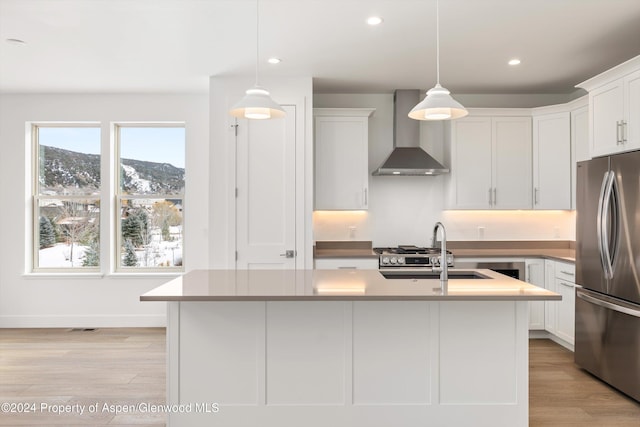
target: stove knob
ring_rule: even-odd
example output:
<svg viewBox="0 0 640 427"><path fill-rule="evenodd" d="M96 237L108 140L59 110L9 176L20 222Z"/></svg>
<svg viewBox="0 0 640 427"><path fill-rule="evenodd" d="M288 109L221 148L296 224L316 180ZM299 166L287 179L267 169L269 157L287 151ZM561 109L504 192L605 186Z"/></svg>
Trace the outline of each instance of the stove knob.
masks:
<svg viewBox="0 0 640 427"><path fill-rule="evenodd" d="M398 264L405 264L405 258L403 257L399 257L398 260Z"/></svg>
<svg viewBox="0 0 640 427"><path fill-rule="evenodd" d="M394 257L391 257L390 262L391 260L391 264L395 264L397 263L397 259L394 255Z"/></svg>
<svg viewBox="0 0 640 427"><path fill-rule="evenodd" d="M383 257L382 260L382 264L389 264L389 257Z"/></svg>

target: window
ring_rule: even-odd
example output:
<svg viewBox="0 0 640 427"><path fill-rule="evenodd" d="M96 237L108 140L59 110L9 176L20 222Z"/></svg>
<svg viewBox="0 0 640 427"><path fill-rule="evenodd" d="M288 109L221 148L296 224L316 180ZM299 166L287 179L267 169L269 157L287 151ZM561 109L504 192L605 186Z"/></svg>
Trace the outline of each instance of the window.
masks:
<svg viewBox="0 0 640 427"><path fill-rule="evenodd" d="M65 124L33 124L32 129L34 171L33 178L33 272L94 272L109 271L132 272L183 271L183 214L185 175L185 130L182 124L169 123L139 124L119 124L112 127L113 156L100 156L108 141L101 141L101 125L96 123ZM104 235L108 231L107 239L101 239L101 227ZM110 253L101 253L101 249L109 249Z"/></svg>
<svg viewBox="0 0 640 427"><path fill-rule="evenodd" d="M116 193L118 218L117 225L117 267L119 271L136 270L182 270L183 248L183 209L185 169L185 131L183 126L155 124L151 125L117 125L115 129L118 155L117 160L118 179Z"/></svg>
<svg viewBox="0 0 640 427"><path fill-rule="evenodd" d="M99 246L100 240L100 198L101 184L100 127L94 124L88 125L41 126L33 125L32 130L34 144L35 176L33 188L34 220L34 270L99 270L100 266Z"/></svg>

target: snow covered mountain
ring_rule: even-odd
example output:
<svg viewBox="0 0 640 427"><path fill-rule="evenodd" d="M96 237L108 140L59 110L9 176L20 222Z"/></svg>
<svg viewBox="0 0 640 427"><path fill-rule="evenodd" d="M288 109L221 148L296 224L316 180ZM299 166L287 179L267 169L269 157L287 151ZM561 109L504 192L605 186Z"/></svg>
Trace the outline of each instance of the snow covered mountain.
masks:
<svg viewBox="0 0 640 427"><path fill-rule="evenodd" d="M100 159L98 155L81 153L48 146L41 146L40 184L43 191L60 194L61 190L66 190L70 192L78 188L85 190L98 190L101 181L100 172ZM126 193L133 194L149 194L156 193L175 194L181 192L184 187L184 169L176 167L168 163L159 163L128 159L122 159L121 175L121 182Z"/></svg>

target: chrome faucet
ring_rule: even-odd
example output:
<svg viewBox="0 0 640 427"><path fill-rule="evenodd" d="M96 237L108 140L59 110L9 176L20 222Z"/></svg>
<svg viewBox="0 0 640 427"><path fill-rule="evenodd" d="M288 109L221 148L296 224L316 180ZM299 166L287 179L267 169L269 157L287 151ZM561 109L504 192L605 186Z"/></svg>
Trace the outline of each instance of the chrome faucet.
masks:
<svg viewBox="0 0 640 427"><path fill-rule="evenodd" d="M448 265L446 245L446 235L445 226L441 222L437 222L435 225L433 230L432 247L436 248L437 233L440 228L442 237L441 242L441 253L439 265L440 265L440 272L441 294L446 295L448 291ZM436 263L433 263L433 269L435 270Z"/></svg>

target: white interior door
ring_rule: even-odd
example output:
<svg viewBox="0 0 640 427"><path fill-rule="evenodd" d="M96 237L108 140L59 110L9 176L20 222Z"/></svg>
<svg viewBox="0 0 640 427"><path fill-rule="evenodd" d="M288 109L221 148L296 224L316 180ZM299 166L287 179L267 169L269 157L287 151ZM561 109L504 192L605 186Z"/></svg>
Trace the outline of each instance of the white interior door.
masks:
<svg viewBox="0 0 640 427"><path fill-rule="evenodd" d="M287 114L284 119L262 120L242 120L238 122L237 143L237 151L236 242L237 254L236 269L295 269L296 243L296 134L295 130L296 114L296 106L283 106Z"/></svg>

